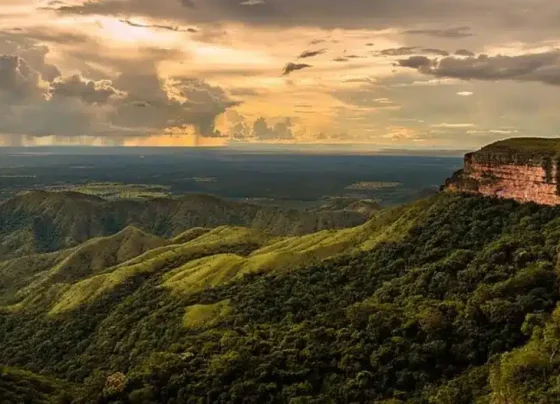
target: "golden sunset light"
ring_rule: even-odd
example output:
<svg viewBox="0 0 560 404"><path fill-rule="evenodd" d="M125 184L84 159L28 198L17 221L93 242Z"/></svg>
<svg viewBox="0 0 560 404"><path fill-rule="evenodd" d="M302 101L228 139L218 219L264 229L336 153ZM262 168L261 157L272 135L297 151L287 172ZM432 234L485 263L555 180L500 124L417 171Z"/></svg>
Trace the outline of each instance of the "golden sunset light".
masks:
<svg viewBox="0 0 560 404"><path fill-rule="evenodd" d="M503 126L546 136L556 122L557 114L539 113L532 122L520 121L516 111L525 104L547 106L555 91L555 81L530 71L523 75L509 74L507 63L532 59L556 58L559 39L546 25L532 34L522 30L514 42L507 35L507 22L501 22L500 33L494 36L486 21L467 27L459 23L459 15L447 10L431 17L431 24L397 9L378 10L380 16L367 17L371 7L359 3L355 11L336 9L341 19L329 14L328 7L312 16L306 6L301 5L301 16L294 18L298 5L289 1L276 10L284 16L279 20L270 1L241 2L229 8L217 0L191 7L174 0L166 0L159 6L145 0L50 2L8 0L0 5L1 54L16 56L42 80L27 79L27 104L10 105L12 112L0 129L10 143L43 143L48 139L112 137L115 143L133 144L162 143L156 135L187 125L202 138L221 138L217 143L227 144L229 139L263 142L365 142L381 145L387 144L449 146L456 144L475 145L492 138ZM476 122L476 133L454 125L436 131L432 126L445 122ZM268 124L266 131L257 135L253 126L262 117ZM44 121L54 113L60 113L60 125ZM281 133L276 133L273 127L280 121L288 124ZM394 127L403 127L405 135L394 135ZM172 140L173 144L190 144L190 140ZM235 120L224 118L229 112L237 114ZM31 128L19 123L36 121ZM95 94L80 93L87 89L95 89ZM549 72L557 67L543 65ZM505 73L486 76L489 71ZM476 13L468 6L464 12ZM538 13L539 7L526 11ZM520 99L519 93L532 99Z"/></svg>

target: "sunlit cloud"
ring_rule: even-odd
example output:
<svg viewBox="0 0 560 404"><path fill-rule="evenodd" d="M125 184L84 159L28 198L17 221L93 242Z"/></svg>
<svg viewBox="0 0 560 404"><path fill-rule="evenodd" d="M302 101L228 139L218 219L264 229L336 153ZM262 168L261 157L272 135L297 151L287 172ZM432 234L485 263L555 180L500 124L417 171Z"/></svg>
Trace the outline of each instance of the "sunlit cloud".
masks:
<svg viewBox="0 0 560 404"><path fill-rule="evenodd" d="M560 119L554 106L560 81L559 37L553 16L560 6L550 0L539 0L540 7L528 8L522 22L514 11L521 0L488 2L480 0L460 0L448 6L436 0L406 1L407 8L384 2L326 0L320 2L248 0L189 3L169 0L160 3L130 0L69 1L64 3L26 0L5 0L0 3L0 55L15 56L31 69L22 93L35 95L14 99L14 88L0 90L0 130L4 141L26 144L71 142L137 145L201 145L240 142L344 142L381 144L411 144L472 146L499 137L531 135L554 136ZM264 120L260 136L250 136L258 119Z"/></svg>

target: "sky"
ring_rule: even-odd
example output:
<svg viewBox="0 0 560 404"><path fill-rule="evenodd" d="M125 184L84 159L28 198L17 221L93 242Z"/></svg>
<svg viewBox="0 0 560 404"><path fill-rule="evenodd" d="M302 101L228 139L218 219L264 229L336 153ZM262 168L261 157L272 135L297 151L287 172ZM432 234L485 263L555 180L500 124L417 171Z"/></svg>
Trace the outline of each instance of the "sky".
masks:
<svg viewBox="0 0 560 404"><path fill-rule="evenodd" d="M305 144L428 149L469 149L508 137L527 136L554 137L560 134L560 61L560 2L554 0L95 0L0 0L0 146L46 145L210 146L254 144Z"/></svg>

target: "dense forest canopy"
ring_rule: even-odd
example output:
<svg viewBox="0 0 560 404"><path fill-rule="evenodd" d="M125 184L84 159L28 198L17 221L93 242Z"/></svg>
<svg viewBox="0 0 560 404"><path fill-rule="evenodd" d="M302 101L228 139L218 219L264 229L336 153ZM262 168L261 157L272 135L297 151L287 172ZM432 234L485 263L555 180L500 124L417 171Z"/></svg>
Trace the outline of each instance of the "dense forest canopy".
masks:
<svg viewBox="0 0 560 404"><path fill-rule="evenodd" d="M285 238L259 235L258 230L197 231L173 242L131 230L101 242L126 246L126 251L112 247L114 254L93 263L92 245L0 263L0 363L6 366L0 373L0 396L3 402L143 403L317 403L506 404L560 402L560 320L557 252L560 241L560 209L480 197L443 193L428 200L378 213L366 224L353 229ZM130 240L142 240L141 248L131 247ZM75 273L76 261L86 270Z"/></svg>

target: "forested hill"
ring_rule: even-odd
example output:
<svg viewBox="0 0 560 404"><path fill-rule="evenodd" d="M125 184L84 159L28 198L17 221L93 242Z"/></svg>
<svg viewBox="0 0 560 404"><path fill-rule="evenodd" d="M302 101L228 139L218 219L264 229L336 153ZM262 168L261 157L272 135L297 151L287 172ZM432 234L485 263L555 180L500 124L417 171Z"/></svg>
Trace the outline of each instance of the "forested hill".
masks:
<svg viewBox="0 0 560 404"><path fill-rule="evenodd" d="M34 191L14 197L0 205L0 260L22 256L34 253L50 252L75 246L91 238L114 234L130 225L159 236L170 237L192 228L201 227L213 228L223 225L252 227L274 235L300 235L328 229L337 229L351 227L364 223L379 206L375 204L342 206L332 204L316 209L300 210L232 202L208 195L194 194L172 199L161 198L143 201L125 200L109 201L93 196L72 192L54 192Z"/></svg>
<svg viewBox="0 0 560 404"><path fill-rule="evenodd" d="M369 222L355 228L293 237L269 236L255 229L223 227L210 231L198 229L174 239L157 238L134 228L60 252L31 256L0 263L0 363L9 367L0 376L0 402L11 402L3 397L23 397L26 391L46 402L105 403L249 403L514 404L560 402L560 301L557 257L560 240L560 209L474 196L443 193L425 201L377 213ZM113 251L102 259L96 259L99 246Z"/></svg>

